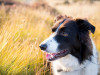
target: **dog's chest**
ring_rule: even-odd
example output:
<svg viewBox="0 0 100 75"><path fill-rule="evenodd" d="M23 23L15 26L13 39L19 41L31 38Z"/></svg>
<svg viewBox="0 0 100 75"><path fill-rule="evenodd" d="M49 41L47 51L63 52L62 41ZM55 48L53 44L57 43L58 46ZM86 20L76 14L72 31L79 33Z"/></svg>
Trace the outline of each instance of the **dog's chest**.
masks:
<svg viewBox="0 0 100 75"><path fill-rule="evenodd" d="M65 56L67 57L60 58L60 59L53 62L52 63L53 70L55 74L56 75L65 75L69 74L67 75L72 75L74 74L68 73L70 72L74 72L72 71L77 70L79 71L75 71L74 75L78 75L80 75L80 70L81 72L80 68L80 65L77 59L78 58L76 58L69 54L70 55ZM68 74L66 74L66 73L67 73Z"/></svg>
<svg viewBox="0 0 100 75"><path fill-rule="evenodd" d="M75 57L71 55L68 55L64 57L52 62L52 67L54 75L97 75L98 73L98 65L90 62L91 61L85 61L85 63L80 65L80 64L77 59L76 57L75 59Z"/></svg>
<svg viewBox="0 0 100 75"><path fill-rule="evenodd" d="M81 69L78 68L78 66L74 72L74 68L75 69L72 65L72 67L70 66L66 66L66 64L62 64L62 65L59 63L54 63L52 64L53 68L53 71L54 75L83 75Z"/></svg>

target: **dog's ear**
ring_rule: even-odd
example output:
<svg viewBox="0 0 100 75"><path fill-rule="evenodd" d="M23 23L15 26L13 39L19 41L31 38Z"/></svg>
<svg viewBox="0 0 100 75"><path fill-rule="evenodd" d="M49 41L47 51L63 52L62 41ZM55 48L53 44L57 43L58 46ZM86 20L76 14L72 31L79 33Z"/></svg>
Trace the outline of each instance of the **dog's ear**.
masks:
<svg viewBox="0 0 100 75"><path fill-rule="evenodd" d="M79 32L88 32L90 30L93 34L95 31L95 27L91 24L85 19L86 20L81 19L77 19L75 20L78 26Z"/></svg>
<svg viewBox="0 0 100 75"><path fill-rule="evenodd" d="M59 15L55 17L54 22L55 22L63 18L63 16L61 15Z"/></svg>
<svg viewBox="0 0 100 75"><path fill-rule="evenodd" d="M92 47L93 49L91 42L91 40L89 36L89 29L93 34L95 31L95 27L91 24L85 19L86 20L82 19L77 19L75 20L78 27L78 36L80 41L81 49L81 54L82 60L90 59L88 60L90 60L92 53Z"/></svg>

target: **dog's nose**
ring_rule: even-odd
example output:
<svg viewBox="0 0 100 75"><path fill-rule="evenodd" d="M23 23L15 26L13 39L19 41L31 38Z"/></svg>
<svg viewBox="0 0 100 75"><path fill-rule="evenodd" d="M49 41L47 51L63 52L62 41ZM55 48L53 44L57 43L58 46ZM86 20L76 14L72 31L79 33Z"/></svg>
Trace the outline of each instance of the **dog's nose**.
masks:
<svg viewBox="0 0 100 75"><path fill-rule="evenodd" d="M46 44L42 44L39 46L41 50L46 50L47 46Z"/></svg>

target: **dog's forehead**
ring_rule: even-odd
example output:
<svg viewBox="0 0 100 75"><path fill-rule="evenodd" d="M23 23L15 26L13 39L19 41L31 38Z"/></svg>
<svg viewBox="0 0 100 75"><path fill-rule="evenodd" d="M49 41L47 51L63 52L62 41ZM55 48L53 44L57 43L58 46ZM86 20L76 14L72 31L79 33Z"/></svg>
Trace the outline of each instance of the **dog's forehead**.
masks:
<svg viewBox="0 0 100 75"><path fill-rule="evenodd" d="M64 19L62 19L56 22L55 23L52 28L53 29L54 28L58 28L61 23L62 23Z"/></svg>
<svg viewBox="0 0 100 75"><path fill-rule="evenodd" d="M68 19L61 19L63 20L58 20L60 21L56 22L52 28L52 29L56 29L59 28L59 29L69 26L73 25L73 22L75 21ZM64 22L64 20L65 20L65 21Z"/></svg>

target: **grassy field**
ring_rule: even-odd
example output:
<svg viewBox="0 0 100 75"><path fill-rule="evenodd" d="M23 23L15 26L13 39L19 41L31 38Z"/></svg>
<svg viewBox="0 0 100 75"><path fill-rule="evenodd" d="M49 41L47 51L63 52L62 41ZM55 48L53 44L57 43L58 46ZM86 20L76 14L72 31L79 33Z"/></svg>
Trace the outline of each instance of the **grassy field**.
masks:
<svg viewBox="0 0 100 75"><path fill-rule="evenodd" d="M19 6L19 7L12 8L8 9L4 6L0 6L0 75L51 75L51 70L49 66L51 66L46 62L45 57L45 55L41 52L38 46L39 46L40 42L41 42L45 39L51 34L51 30L50 30L53 24L54 20L54 15L50 14L50 12L43 10L33 10L32 8ZM93 35L92 36L96 44L99 53L100 47L100 26L99 21L100 23L100 17L99 12L100 14L99 7L98 5L96 9L97 10L99 10L90 14L86 14L88 15L86 16L92 24L96 26L96 33ZM61 14L65 14L65 12L70 16L79 17L84 16L85 18L85 15L78 15L81 13L79 12L72 12L77 10L73 10L74 7L74 6L70 8L66 10L65 11L66 7L65 5L60 7L59 6L55 6L53 5ZM67 10L71 11L69 10L72 8L73 11L70 13ZM88 10L88 13L92 11ZM83 13L87 13L83 11L84 12L80 11ZM62 10L62 8L63 8L65 9ZM76 6L75 8L77 8ZM95 7L94 8L95 10ZM81 8L80 9L81 11Z"/></svg>
<svg viewBox="0 0 100 75"><path fill-rule="evenodd" d="M4 6L0 9L0 74L3 75L9 75L13 74L22 75L33 75L48 74L49 68L48 69L45 61L42 61L45 59L43 54L42 53L39 49L39 45L41 41L45 39L50 33L50 28L52 24L53 26L53 17L48 13L44 11L31 10L33 9L19 7L15 9L10 9L8 13ZM41 12L43 13L40 13Z"/></svg>

